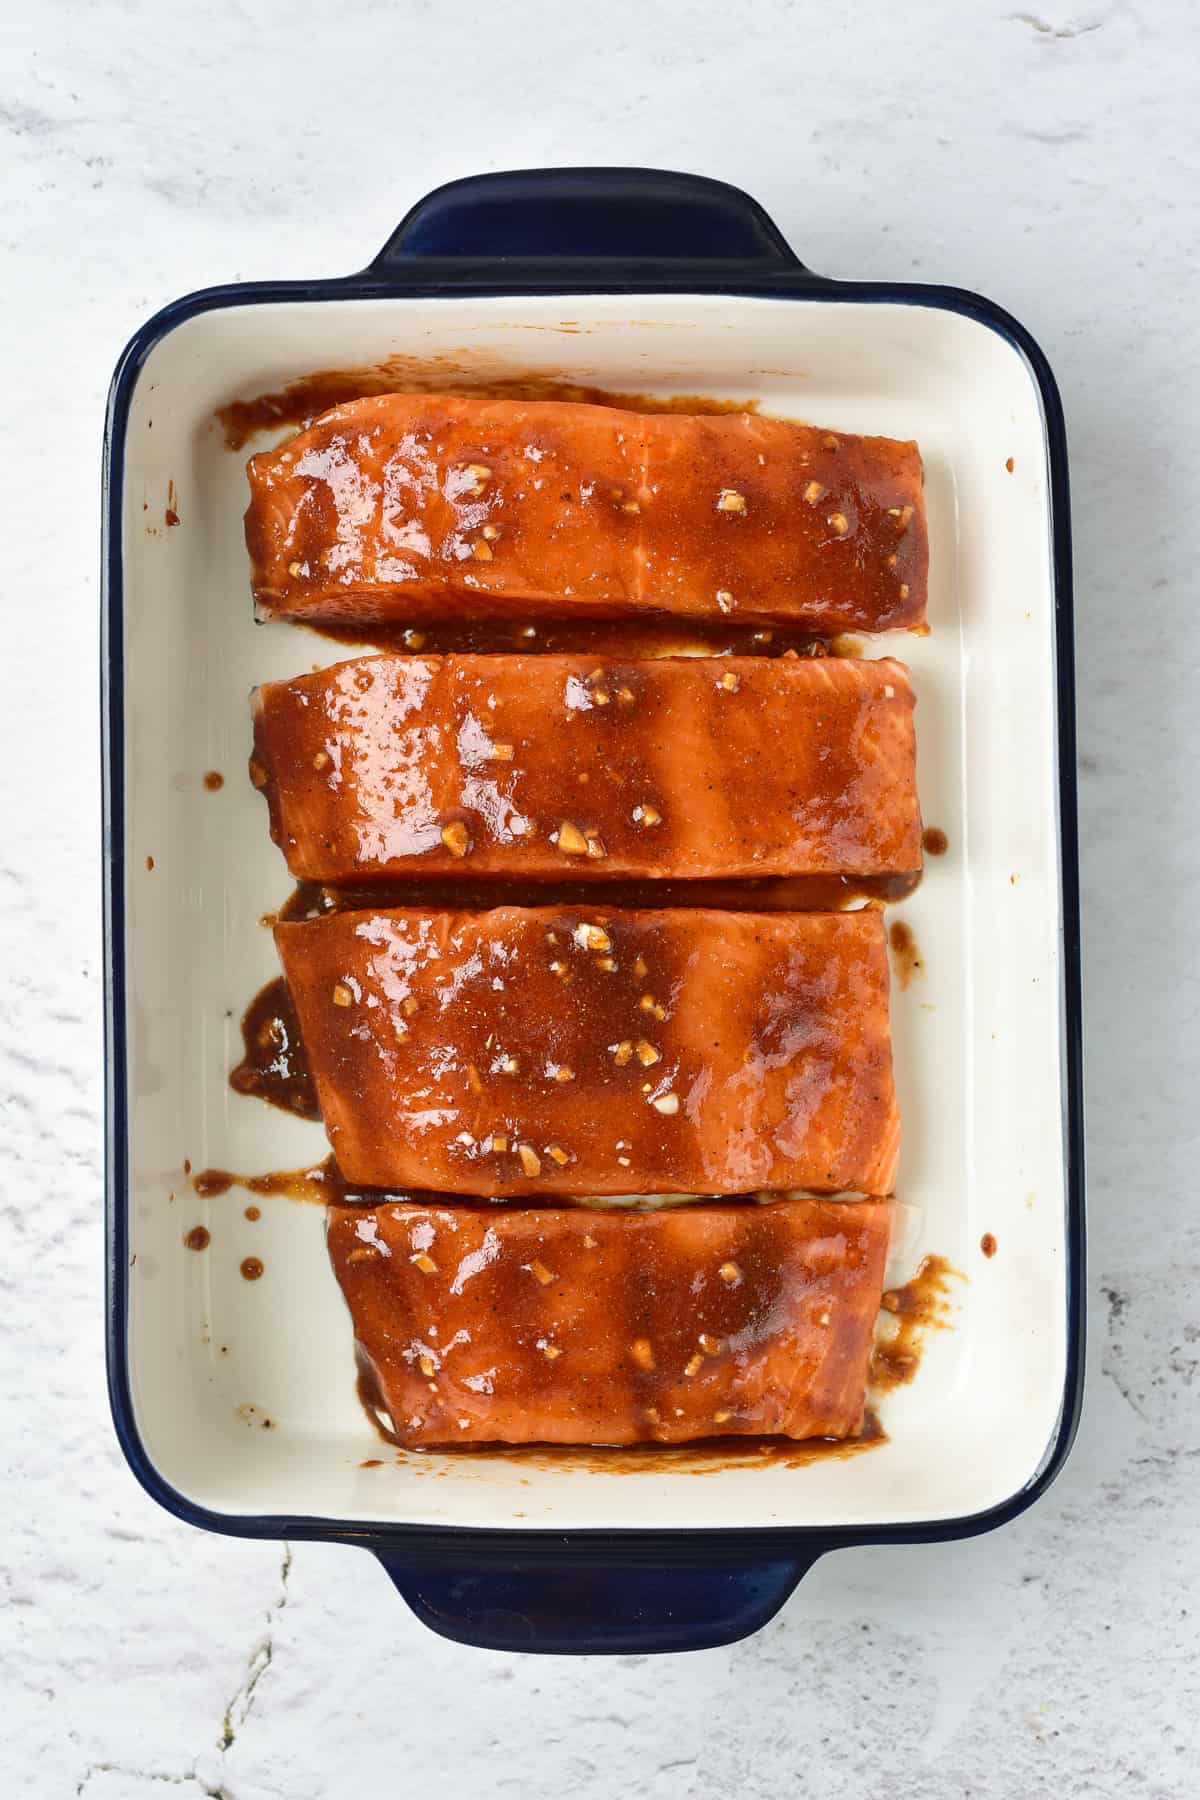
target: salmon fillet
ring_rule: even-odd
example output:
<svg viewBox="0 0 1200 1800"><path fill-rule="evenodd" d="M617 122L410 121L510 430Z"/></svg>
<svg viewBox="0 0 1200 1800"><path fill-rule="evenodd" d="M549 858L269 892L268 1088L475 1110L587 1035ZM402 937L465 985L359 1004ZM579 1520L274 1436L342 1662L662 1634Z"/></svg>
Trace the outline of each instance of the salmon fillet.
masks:
<svg viewBox="0 0 1200 1800"><path fill-rule="evenodd" d="M773 914L671 909L625 912L592 907L502 908L484 912L365 910L276 925L275 936L336 1161L350 1183L480 1195L727 1193L801 1188L888 1194L893 1185L899 1134L888 1025L888 962L880 913Z"/></svg>
<svg viewBox="0 0 1200 1800"><path fill-rule="evenodd" d="M597 664L579 656L366 657L257 690L252 777L269 798L272 834L295 877L322 884L424 874L541 878L714 878L819 873L868 875L916 871L921 865L921 827L915 780L914 700L906 669L894 660L711 658Z"/></svg>
<svg viewBox="0 0 1200 1800"><path fill-rule="evenodd" d="M250 458L246 535L258 614L312 621L374 623L454 616L621 616L645 612L788 623L824 633L918 627L925 617L928 553L921 458L915 443L840 434L758 415L646 415L577 403L490 401L448 396L388 394L337 406L283 445Z"/></svg>
<svg viewBox="0 0 1200 1800"><path fill-rule="evenodd" d="M794 1201L759 1205L716 1205L623 1214L582 1208L522 1211L401 1204L329 1208L327 1245L350 1310L368 1391L404 1444L531 1442L594 1444L670 1443L729 1433L846 1438L861 1431L868 1364L881 1294L889 1227L887 1203Z"/></svg>

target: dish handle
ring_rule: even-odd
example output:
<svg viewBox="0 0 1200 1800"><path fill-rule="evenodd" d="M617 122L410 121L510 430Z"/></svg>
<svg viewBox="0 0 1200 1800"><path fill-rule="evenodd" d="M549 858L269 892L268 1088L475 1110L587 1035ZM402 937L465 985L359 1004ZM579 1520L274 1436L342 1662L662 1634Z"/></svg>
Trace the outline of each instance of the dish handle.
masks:
<svg viewBox="0 0 1200 1800"><path fill-rule="evenodd" d="M506 1557L504 1567L414 1565L398 1554L375 1552L410 1608L425 1625L446 1638L482 1649L560 1654L645 1654L701 1649L734 1642L758 1630L776 1613L820 1554L723 1564L623 1560L617 1545L597 1560Z"/></svg>
<svg viewBox="0 0 1200 1800"><path fill-rule="evenodd" d="M457 180L434 190L413 207L365 273L379 281L403 285L418 279L420 266L437 265L439 280L471 265L502 271L523 288L541 272L560 285L570 267L585 268L600 286L606 274L642 285L655 266L669 270L678 282L680 262L696 265L714 278L786 276L793 285L797 276L820 280L805 270L765 210L741 189L706 177L652 169L591 167L491 173Z"/></svg>

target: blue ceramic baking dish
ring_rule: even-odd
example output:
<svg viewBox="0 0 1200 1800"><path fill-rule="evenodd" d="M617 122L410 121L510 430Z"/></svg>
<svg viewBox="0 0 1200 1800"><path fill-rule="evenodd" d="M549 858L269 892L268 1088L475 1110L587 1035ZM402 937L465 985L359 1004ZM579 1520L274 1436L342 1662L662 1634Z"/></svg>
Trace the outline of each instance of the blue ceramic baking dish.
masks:
<svg viewBox="0 0 1200 1800"><path fill-rule="evenodd" d="M329 1540L370 1549L423 1621L447 1636L489 1648L586 1653L694 1649L740 1638L768 1620L819 1556L845 1545L953 1539L1001 1526L1042 1494L1068 1455L1080 1405L1083 1349L1083 1177L1071 571L1066 436L1046 358L1021 325L983 298L951 288L823 280L801 265L761 207L736 189L698 177L632 168L495 174L452 183L420 201L365 271L342 279L216 287L179 299L140 327L118 361L109 400L104 461L103 735L106 893L108 1370L115 1429L134 1473L154 1499L197 1527L248 1537ZM907 909L925 951L925 987L896 995L896 1051L906 1123L896 1270L935 1249L962 1271L949 1318L913 1384L885 1403L886 1445L844 1461L687 1474L682 1465L618 1474L570 1458L428 1457L381 1447L354 1399L350 1327L323 1256L320 1210L264 1199L253 1223L236 1195L198 1197L184 1166L287 1167L321 1156L320 1130L228 1092L238 1011L272 965L258 917L282 896L284 875L245 781L248 686L345 653L305 632L253 624L240 528L245 482L213 412L314 373L384 362L399 379L487 381L515 374L634 392L721 393L831 426L919 438L926 461L934 574L930 637L901 644L919 693L922 803L951 841ZM252 1252L267 1272L251 1290L238 1271ZM204 1257L181 1247L196 1224L210 1234Z"/></svg>

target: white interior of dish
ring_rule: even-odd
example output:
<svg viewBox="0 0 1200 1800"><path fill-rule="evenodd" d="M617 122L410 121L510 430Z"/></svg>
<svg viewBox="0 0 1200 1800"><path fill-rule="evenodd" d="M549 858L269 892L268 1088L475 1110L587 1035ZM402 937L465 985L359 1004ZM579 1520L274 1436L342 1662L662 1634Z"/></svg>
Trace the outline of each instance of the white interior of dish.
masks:
<svg viewBox="0 0 1200 1800"><path fill-rule="evenodd" d="M149 355L134 392L125 457L124 521L130 1239L130 1359L137 1424L152 1464L187 1499L226 1514L296 1514L345 1520L548 1528L874 1525L967 1516L1004 1500L1034 1475L1054 1431L1064 1378L1065 1314L1054 637L1044 432L1037 389L1020 354L991 329L932 307L725 298L568 297L294 303L210 311L172 330ZM258 921L290 887L246 771L251 686L354 653L301 629L253 623L243 539L244 455L227 451L213 409L323 368L357 366L394 354L448 358L484 376L528 369L619 389L757 397L768 411L840 429L918 438L925 459L932 553L931 636L878 641L911 665L918 695L919 779L925 821L947 831L950 847L895 915L911 923L926 967L893 1001L895 1060L905 1128L899 1187L905 1211L890 1275L903 1280L928 1249L957 1266L952 1330L932 1334L916 1381L882 1402L889 1443L869 1454L792 1469L769 1463L695 1476L654 1467L611 1475L561 1459L395 1453L379 1443L356 1400L351 1325L325 1256L321 1210L266 1198L259 1223L245 1220L246 1192L197 1200L181 1165L260 1171L300 1166L326 1154L322 1130L229 1091L242 1008L277 968L270 934ZM203 1223L212 1235L203 1255L183 1248L184 1231ZM238 1267L252 1253L266 1264L263 1279L247 1284ZM985 1231L999 1244L991 1261L978 1248ZM218 793L203 786L213 768L226 778ZM164 525L169 493L181 523Z"/></svg>

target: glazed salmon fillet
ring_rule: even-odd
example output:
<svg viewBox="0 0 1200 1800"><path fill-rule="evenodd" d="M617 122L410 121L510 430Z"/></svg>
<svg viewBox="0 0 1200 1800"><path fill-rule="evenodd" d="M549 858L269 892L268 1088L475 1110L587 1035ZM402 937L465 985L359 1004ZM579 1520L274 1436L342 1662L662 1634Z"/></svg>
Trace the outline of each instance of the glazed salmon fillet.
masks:
<svg viewBox="0 0 1200 1800"><path fill-rule="evenodd" d="M366 1392L407 1445L477 1442L587 1444L669 1443L729 1434L848 1437L862 1430L866 1381L889 1239L887 1202L789 1201L623 1213L589 1209L506 1210L397 1204L328 1209L330 1257L351 1312Z"/></svg>
<svg viewBox="0 0 1200 1800"><path fill-rule="evenodd" d="M586 404L389 394L336 406L286 443L250 458L246 535L258 614L327 623L379 624L451 617L618 617L647 613L800 625L820 633L921 627L925 616L928 552L921 457L915 443L835 433L759 415L646 415Z"/></svg>
<svg viewBox="0 0 1200 1800"><path fill-rule="evenodd" d="M268 795L273 836L295 877L316 883L363 882L399 876L500 876L538 880L638 878L702 879L807 874L878 875L920 870L921 824L916 791L912 692L906 668L895 660L714 658L600 663L579 656L368 656L257 690L252 778Z"/></svg>
<svg viewBox="0 0 1200 1800"><path fill-rule="evenodd" d="M898 1151L899 1121L892 1076L885 935L879 912L764 914L698 908L627 912L594 907L501 908L483 912L380 909L277 924L275 937L337 1164L349 1183L478 1195L736 1194L760 1190L891 1193Z"/></svg>

